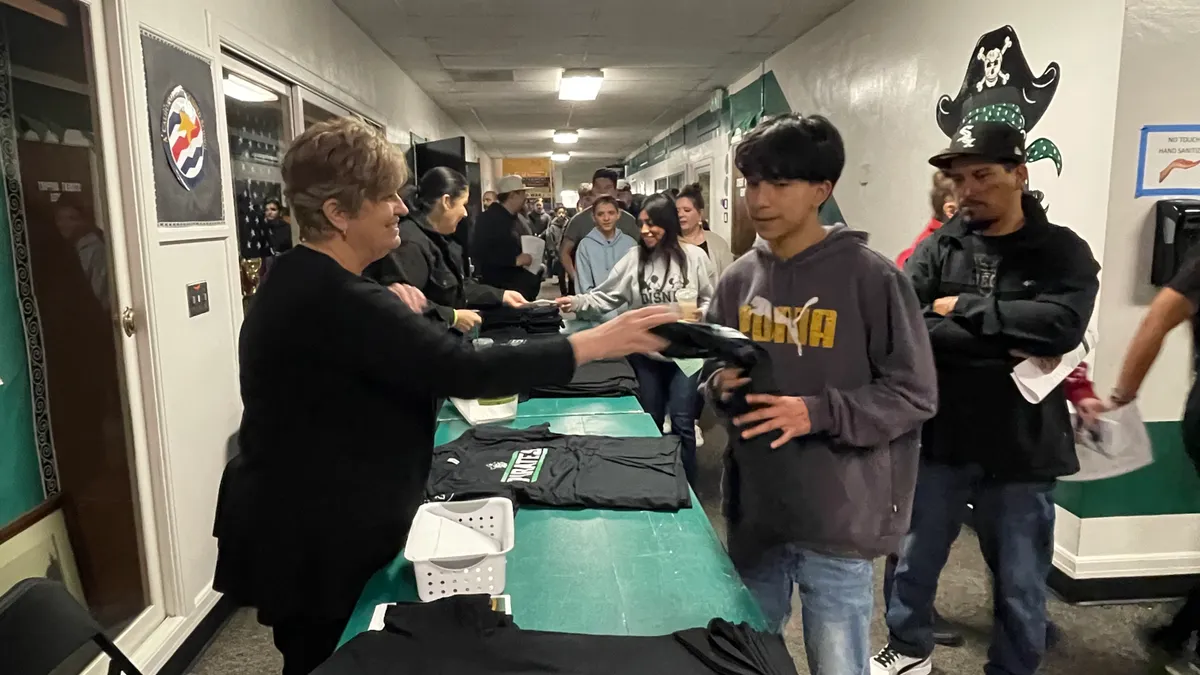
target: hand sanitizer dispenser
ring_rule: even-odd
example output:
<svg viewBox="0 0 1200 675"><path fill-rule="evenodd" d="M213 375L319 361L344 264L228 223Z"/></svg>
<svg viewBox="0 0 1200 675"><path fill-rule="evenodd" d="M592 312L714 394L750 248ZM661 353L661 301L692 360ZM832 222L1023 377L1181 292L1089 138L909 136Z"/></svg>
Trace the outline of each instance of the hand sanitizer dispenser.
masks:
<svg viewBox="0 0 1200 675"><path fill-rule="evenodd" d="M1195 245L1200 241L1200 200L1180 199L1159 200L1156 205L1155 232L1151 273L1151 284L1162 287L1171 280Z"/></svg>

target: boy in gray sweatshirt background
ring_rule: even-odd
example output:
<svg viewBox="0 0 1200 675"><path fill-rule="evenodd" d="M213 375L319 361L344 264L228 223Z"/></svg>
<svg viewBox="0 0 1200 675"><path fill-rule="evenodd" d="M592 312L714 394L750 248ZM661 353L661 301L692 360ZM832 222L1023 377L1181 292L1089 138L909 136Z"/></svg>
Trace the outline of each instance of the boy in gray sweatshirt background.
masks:
<svg viewBox="0 0 1200 675"><path fill-rule="evenodd" d="M793 585L799 586L809 670L838 675L862 675L868 672L870 627L874 597L872 559L895 551L908 528L917 469L919 428L937 409L936 375L922 310L908 278L887 259L868 248L866 235L841 225L822 227L817 211L830 196L846 161L841 135L825 117L791 114L765 121L746 135L736 150L736 165L746 179L746 202L760 241L722 275L707 315L708 321L737 329L763 348L770 359L773 382L754 382L735 369L712 366L704 387L718 405L740 396L753 410L733 419L724 493L730 556L775 630L782 631L790 616Z"/></svg>

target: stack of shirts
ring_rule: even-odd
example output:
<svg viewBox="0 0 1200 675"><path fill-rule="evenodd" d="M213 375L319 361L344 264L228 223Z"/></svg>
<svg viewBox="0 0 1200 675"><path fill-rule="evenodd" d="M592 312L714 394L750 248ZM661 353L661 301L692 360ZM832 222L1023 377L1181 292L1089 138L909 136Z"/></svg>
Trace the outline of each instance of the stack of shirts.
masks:
<svg viewBox="0 0 1200 675"><path fill-rule="evenodd" d="M527 392L529 398L569 398L638 396L639 386L636 375L628 361L622 357L618 359L601 359L585 363L577 367L574 376L568 384L560 385L547 385L533 388Z"/></svg>
<svg viewBox="0 0 1200 675"><path fill-rule="evenodd" d="M661 354L665 357L683 359L707 358L710 362L701 376L702 381L717 367L735 367L741 369L751 380L750 385L732 393L729 403L717 406L730 418L751 411L751 406L744 400L747 393L779 395L780 391L775 382L773 365L767 351L736 330L716 324L677 322L654 327L650 331L671 342ZM767 446L781 435L781 431L772 431L754 440Z"/></svg>
<svg viewBox="0 0 1200 675"><path fill-rule="evenodd" d="M669 635L652 637L583 635L522 630L507 615L492 611L489 596L456 596L425 604L398 604L386 610L384 630L363 633L351 639L312 675L524 675L530 673L576 675L794 675L796 671L781 636L762 633L715 618L707 628L690 629Z"/></svg>
<svg viewBox="0 0 1200 675"><path fill-rule="evenodd" d="M579 398L590 397L597 398L635 396L639 395L639 384L635 373L626 358L596 360L578 366L570 383L537 387L520 393L522 400L533 398ZM546 338L556 334L525 334L518 328L508 328L489 332L480 335L494 340L497 345L516 345L531 340Z"/></svg>
<svg viewBox="0 0 1200 675"><path fill-rule="evenodd" d="M504 306L479 310L483 321L480 336L492 338L498 341L509 338L546 334L559 334L563 326L560 312L556 305L537 304L516 308Z"/></svg>
<svg viewBox="0 0 1200 675"><path fill-rule="evenodd" d="M598 436L562 435L550 432L547 424L521 430L486 426L473 428L455 441L435 448L426 493L432 501L454 501L504 495L517 503L562 507L615 508L671 511L690 507L690 492L682 464L679 439L673 436L657 438L618 438Z"/></svg>

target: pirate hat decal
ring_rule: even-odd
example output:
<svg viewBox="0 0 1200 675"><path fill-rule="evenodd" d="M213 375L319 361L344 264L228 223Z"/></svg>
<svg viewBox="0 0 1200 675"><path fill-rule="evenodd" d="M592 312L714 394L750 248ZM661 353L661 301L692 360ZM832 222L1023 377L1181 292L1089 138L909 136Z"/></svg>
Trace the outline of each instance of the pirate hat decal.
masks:
<svg viewBox="0 0 1200 675"><path fill-rule="evenodd" d="M979 122L1004 122L1026 133L1030 132L1047 110L1056 92L1060 79L1060 68L1057 62L1051 62L1040 76L1035 76L1024 55L1017 34L1011 26L1004 26L980 37L971 55L960 91L954 99L944 94L938 101L936 113L939 127L949 139L964 125ZM1050 158L1061 175L1062 155L1052 141L1043 138L1030 143L1026 149L1027 163Z"/></svg>

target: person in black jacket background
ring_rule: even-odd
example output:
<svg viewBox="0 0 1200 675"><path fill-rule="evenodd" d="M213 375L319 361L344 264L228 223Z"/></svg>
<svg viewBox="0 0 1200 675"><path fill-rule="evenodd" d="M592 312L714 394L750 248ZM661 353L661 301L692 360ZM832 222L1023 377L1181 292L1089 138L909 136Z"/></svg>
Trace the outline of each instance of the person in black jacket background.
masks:
<svg viewBox="0 0 1200 675"><path fill-rule="evenodd" d="M291 224L283 218L283 212L281 202L277 199L272 198L264 202L264 223L268 229L271 251L273 255L278 255L290 250L293 246Z"/></svg>
<svg viewBox="0 0 1200 675"><path fill-rule="evenodd" d="M1013 367L1026 357L1058 357L1076 348L1084 337L1098 290L1098 266L1085 242L1070 229L1049 223L1037 199L1024 191L1028 180L1022 132L1002 122L978 122L961 128L946 151L929 160L950 178L961 213L919 245L905 266L925 311L938 374L939 410L922 431L922 454L910 532L902 546L887 613L889 644L872 659L872 675L924 675L931 671L933 601L939 576L970 503L974 505L973 520L983 555L993 575L995 618L987 672L1033 675L1042 659L1047 634L1046 585L1053 549L1055 479L1078 471L1072 426L1062 385L1037 404L1026 401L1010 377Z"/></svg>
<svg viewBox="0 0 1200 675"><path fill-rule="evenodd" d="M533 263L531 256L523 252L521 238L522 228L517 216L525 208L526 192L522 177L515 175L502 177L497 183L498 199L482 213L476 223L471 244L471 255L482 282L495 287L518 291L529 301L536 299L540 288L540 277L524 269Z"/></svg>
<svg viewBox="0 0 1200 675"><path fill-rule="evenodd" d="M481 323L480 314L471 308L489 308L504 305L519 307L528 303L519 292L492 287L472 279L463 267L465 261L460 244L451 237L467 213L466 206L469 195L469 185L464 175L445 167L436 167L424 173L417 186L406 189L403 201L413 209L399 222L401 245L365 269L364 275L386 286L396 283L407 283L422 291L430 304L427 313L436 317L438 321L465 334Z"/></svg>
<svg viewBox="0 0 1200 675"><path fill-rule="evenodd" d="M214 588L237 603L257 608L259 621L272 627L274 643L284 657L283 675L307 675L333 652L369 576L397 557L424 492L432 459L437 399L450 396L469 398L500 396L539 385L569 383L578 363L667 348L667 342L650 334L648 329L676 319L668 310L653 308L632 312L588 332L478 350L417 314L423 298L398 286L386 288L359 275L365 267L399 245L398 221L408 210L396 192L408 177L403 155L375 129L359 119L337 118L312 125L294 140L282 163L285 191L301 230L303 243L280 258L243 323L239 346L240 382L244 411L238 438L240 452L226 467L218 496L214 530L219 546Z"/></svg>

